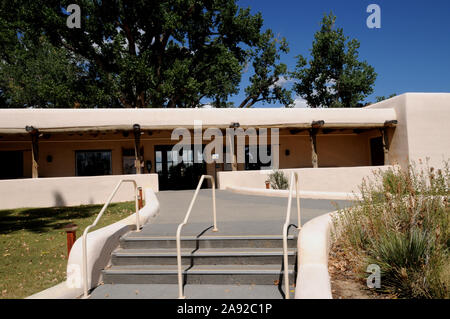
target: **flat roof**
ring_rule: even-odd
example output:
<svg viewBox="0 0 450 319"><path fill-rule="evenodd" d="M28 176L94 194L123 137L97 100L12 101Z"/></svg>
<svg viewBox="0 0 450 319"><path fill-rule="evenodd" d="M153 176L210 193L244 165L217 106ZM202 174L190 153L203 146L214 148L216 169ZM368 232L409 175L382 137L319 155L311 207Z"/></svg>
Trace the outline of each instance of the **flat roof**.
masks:
<svg viewBox="0 0 450 319"><path fill-rule="evenodd" d="M179 127L194 128L194 121L201 121L203 127L227 128L233 123L239 123L242 128L251 127L310 128L312 123L318 121L324 121L322 128L373 128L385 126L386 122L395 122L397 118L395 110L391 108L323 108L319 109L305 108L253 108L249 109L229 108L218 109L212 108L177 109L145 108L147 109L0 109L0 133L7 134L26 133L26 126L32 126L42 132L98 131L115 130L131 130L134 124L139 124L142 130L173 129Z"/></svg>

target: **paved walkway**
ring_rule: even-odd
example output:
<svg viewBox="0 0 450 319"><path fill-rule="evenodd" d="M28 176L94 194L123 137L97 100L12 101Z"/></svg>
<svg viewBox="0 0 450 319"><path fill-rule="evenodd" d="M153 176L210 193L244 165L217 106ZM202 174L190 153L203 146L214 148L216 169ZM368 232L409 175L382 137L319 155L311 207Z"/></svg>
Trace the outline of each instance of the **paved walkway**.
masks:
<svg viewBox="0 0 450 319"><path fill-rule="evenodd" d="M282 228L286 217L287 198L269 197L250 195L242 195L227 191L220 190L216 191L217 221L219 232L212 232L209 228L213 223L211 189L201 189L187 225L183 227L182 235L193 235L197 236L201 234L213 236L240 235L281 235ZM183 221L193 195L193 190L185 191L164 191L157 194L160 205L160 214L150 223L145 226L138 236L174 236L178 225ZM345 206L349 206L352 202L346 201L318 200L314 199L301 199L301 220L303 224L315 217ZM291 223L297 224L297 211L295 198L292 203L291 214Z"/></svg>

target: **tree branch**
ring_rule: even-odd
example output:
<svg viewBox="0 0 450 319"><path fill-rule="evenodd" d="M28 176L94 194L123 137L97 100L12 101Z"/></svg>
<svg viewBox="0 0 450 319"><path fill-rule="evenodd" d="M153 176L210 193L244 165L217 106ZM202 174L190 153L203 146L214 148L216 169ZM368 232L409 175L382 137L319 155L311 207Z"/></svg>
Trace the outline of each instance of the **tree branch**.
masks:
<svg viewBox="0 0 450 319"><path fill-rule="evenodd" d="M125 32L128 41L129 49L130 54L136 56L136 53L135 40L133 36L130 28L126 22L125 22L121 25Z"/></svg>

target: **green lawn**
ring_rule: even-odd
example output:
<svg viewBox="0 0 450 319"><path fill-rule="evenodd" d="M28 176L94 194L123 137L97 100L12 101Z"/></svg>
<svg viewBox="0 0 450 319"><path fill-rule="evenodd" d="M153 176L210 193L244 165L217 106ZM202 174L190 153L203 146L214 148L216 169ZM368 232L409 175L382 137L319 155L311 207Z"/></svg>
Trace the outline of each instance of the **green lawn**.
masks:
<svg viewBox="0 0 450 319"><path fill-rule="evenodd" d="M88 205L84 206L57 208L29 208L0 211L0 298L23 298L64 281L66 276L67 257L66 234L61 228L68 223L74 223L78 225L77 238L81 237L85 228L92 223L103 205ZM105 226L127 217L134 212L134 201L125 203L111 204L103 216L96 228Z"/></svg>

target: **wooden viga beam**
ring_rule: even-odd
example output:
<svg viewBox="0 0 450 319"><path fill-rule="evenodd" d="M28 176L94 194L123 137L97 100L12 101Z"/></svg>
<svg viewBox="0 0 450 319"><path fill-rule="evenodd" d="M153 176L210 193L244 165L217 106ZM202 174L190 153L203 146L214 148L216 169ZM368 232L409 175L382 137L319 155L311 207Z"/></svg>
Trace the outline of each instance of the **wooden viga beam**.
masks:
<svg viewBox="0 0 450 319"><path fill-rule="evenodd" d="M317 133L320 128L325 124L325 121L321 120L317 121L313 121L311 124L311 129L309 130L311 147L311 148L312 159L311 157L313 169L318 167L317 140Z"/></svg>
<svg viewBox="0 0 450 319"><path fill-rule="evenodd" d="M384 126L387 127L395 127L398 123L398 121L396 120L387 120L389 121L385 121Z"/></svg>
<svg viewBox="0 0 450 319"><path fill-rule="evenodd" d="M135 156L135 162L136 174L141 174L142 172L141 170L143 166L142 155L140 151L140 143L141 129L139 124L134 124L133 127L134 140Z"/></svg>
<svg viewBox="0 0 450 319"><path fill-rule="evenodd" d="M38 178L39 175L38 170L39 164L38 166L39 154L39 130L35 128L32 126L26 126L25 129L30 135L31 137L31 145L32 165L32 178Z"/></svg>

